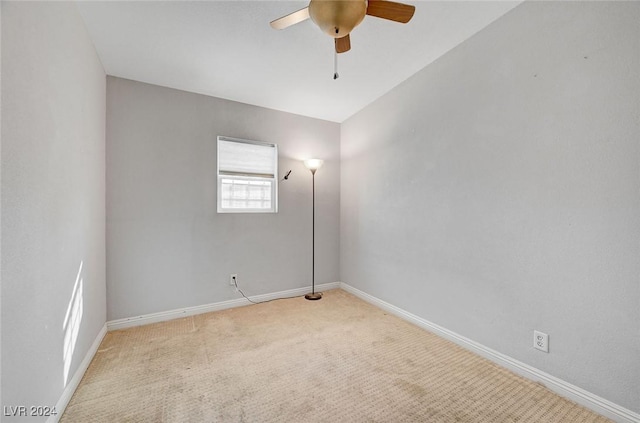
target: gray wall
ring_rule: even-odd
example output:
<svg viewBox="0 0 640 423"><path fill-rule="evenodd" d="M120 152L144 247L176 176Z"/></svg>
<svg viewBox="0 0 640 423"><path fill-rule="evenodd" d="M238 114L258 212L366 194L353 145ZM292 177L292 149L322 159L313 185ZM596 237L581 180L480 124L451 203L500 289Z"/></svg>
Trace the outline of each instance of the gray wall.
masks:
<svg viewBox="0 0 640 423"><path fill-rule="evenodd" d="M408 311L640 413L640 197L640 3L526 2L344 123L341 129L341 280ZM534 328L550 334L550 354L531 348Z"/></svg>
<svg viewBox="0 0 640 423"><path fill-rule="evenodd" d="M240 298L228 282L230 273L238 273L239 283L246 295L262 294L311 285L311 175L300 160L314 156L325 159L325 165L316 173L316 283L334 282L338 280L339 242L339 124L308 118L239 103L112 77L107 77L107 283L109 320ZM279 212L275 214L216 214L216 139L218 135L278 143L280 179L291 168L291 179L279 184Z"/></svg>
<svg viewBox="0 0 640 423"><path fill-rule="evenodd" d="M0 405L4 404L2 401L2 382L1 384L2 376L2 338L1 334L2 322L2 266L2 233L1 222L0 225ZM2 100L1 102L2 95L0 89L0 223L2 220L1 216L2 214L2 209L1 205L2 201L1 187L2 161L2 156L1 152L2 148L2 121L3 117L2 112ZM1 43L2 35L2 3L0 0L0 88L2 81L2 65L1 67L2 49Z"/></svg>
<svg viewBox="0 0 640 423"><path fill-rule="evenodd" d="M2 220L2 406L33 405L54 406L85 355L106 321L105 258L105 113L106 91L105 74L74 5L70 3L2 2ZM78 320L65 319L70 304L76 298ZM64 348L74 352L65 357ZM23 417L15 421L29 421Z"/></svg>
<svg viewBox="0 0 640 423"><path fill-rule="evenodd" d="M2 265L2 233L1 222L0 225L0 405L4 404L2 401L2 382L1 384L2 376L2 338L1 334L2 322ZM1 184L2 176L1 178L2 170L2 156L1 152L2 148L2 121L3 117L2 112L2 92L0 89L0 223L2 220L1 216L2 214L2 209L1 205L2 201ZM2 37L2 3L0 0L0 86L1 88L2 74L2 68L1 64L2 52L2 45L1 41Z"/></svg>

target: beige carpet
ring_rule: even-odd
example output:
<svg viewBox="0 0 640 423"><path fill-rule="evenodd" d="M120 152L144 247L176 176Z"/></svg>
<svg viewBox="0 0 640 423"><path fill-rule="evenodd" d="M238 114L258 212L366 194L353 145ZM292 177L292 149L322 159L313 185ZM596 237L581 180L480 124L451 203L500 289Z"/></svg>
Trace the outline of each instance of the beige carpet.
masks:
<svg viewBox="0 0 640 423"><path fill-rule="evenodd" d="M61 422L401 422L604 422L608 420L588 410L449 342L384 312L341 290L331 290L320 301L314 302L299 298L276 301L108 333L66 410Z"/></svg>

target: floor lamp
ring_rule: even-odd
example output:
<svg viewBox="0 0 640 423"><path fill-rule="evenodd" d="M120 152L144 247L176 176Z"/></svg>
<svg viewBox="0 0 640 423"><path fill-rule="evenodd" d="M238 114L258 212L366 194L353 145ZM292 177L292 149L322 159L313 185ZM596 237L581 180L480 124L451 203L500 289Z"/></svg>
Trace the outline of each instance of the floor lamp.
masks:
<svg viewBox="0 0 640 423"><path fill-rule="evenodd" d="M304 296L308 300L318 300L322 298L322 293L316 293L315 290L315 174L318 169L322 166L324 160L316 159L309 159L304 161L304 165L311 171L312 175L312 292Z"/></svg>

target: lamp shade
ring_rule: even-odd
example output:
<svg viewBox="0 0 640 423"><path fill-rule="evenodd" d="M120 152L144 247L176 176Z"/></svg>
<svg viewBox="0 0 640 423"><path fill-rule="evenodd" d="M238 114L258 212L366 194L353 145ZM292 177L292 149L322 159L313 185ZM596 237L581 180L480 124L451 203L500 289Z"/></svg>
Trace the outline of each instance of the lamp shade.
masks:
<svg viewBox="0 0 640 423"><path fill-rule="evenodd" d="M304 164L309 170L314 171L318 169L322 166L323 162L323 160L319 159L306 159L308 160L304 160Z"/></svg>

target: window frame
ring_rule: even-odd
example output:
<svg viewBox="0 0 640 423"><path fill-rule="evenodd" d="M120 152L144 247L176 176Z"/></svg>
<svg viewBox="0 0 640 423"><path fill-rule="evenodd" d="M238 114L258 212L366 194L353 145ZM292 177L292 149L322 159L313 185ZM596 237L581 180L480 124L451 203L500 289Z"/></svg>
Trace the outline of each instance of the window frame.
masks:
<svg viewBox="0 0 640 423"><path fill-rule="evenodd" d="M277 144L273 143L222 136L218 136L216 142L217 167L216 168L217 206L217 213L278 213L278 182L277 178L278 172L278 148ZM220 173L220 141L258 145L273 148L274 150L274 173L272 177L264 174L254 173L256 174L246 173L233 174L231 173ZM254 181L267 181L271 182L271 208L267 209L263 208L222 208L222 179Z"/></svg>

